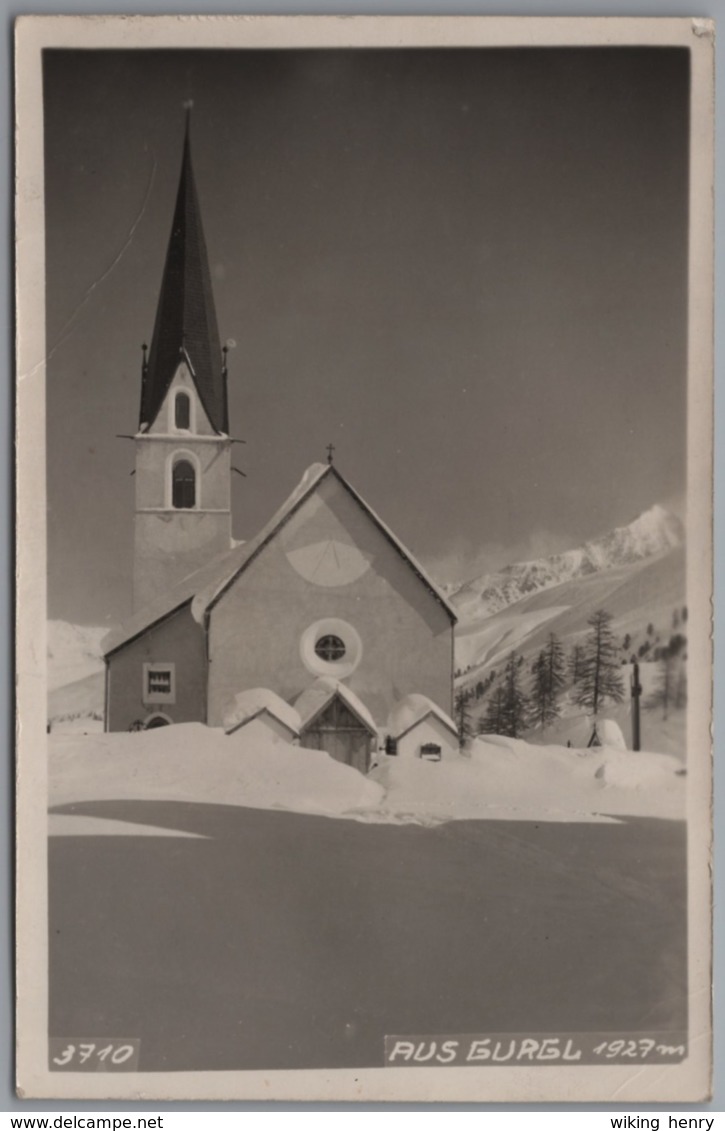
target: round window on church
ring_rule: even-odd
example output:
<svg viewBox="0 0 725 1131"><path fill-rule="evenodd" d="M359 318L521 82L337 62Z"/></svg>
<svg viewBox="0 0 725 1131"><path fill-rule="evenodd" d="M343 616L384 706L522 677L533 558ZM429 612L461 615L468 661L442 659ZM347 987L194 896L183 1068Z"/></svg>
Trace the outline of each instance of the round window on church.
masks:
<svg viewBox="0 0 725 1131"><path fill-rule="evenodd" d="M346 650L345 645L342 639L335 635L327 634L319 638L315 645L315 652L318 657L327 662L336 662L340 660L345 656Z"/></svg>
<svg viewBox="0 0 725 1131"><path fill-rule="evenodd" d="M347 622L339 618L324 618L308 626L300 638L300 657L307 670L317 676L328 676L338 679L344 679L356 670L362 660L363 646L359 633Z"/></svg>

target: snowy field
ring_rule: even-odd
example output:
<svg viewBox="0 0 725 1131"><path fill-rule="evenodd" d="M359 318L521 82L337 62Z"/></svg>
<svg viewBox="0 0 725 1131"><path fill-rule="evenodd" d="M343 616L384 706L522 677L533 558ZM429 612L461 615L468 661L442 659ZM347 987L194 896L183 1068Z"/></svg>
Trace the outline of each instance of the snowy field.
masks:
<svg viewBox="0 0 725 1131"><path fill-rule="evenodd" d="M538 745L496 736L473 740L467 754L439 763L377 755L377 764L367 777L319 752L272 739L255 723L232 735L194 723L142 732L84 735L55 733L50 736L50 811L65 810L64 819L51 814L51 831L69 831L68 815L75 803L118 800L185 802L277 809L366 822L436 824L448 820L502 818L538 821L596 821L628 816L684 818L685 778L678 760L666 755L632 752L608 746L590 750Z"/></svg>
<svg viewBox="0 0 725 1131"><path fill-rule="evenodd" d="M619 823L455 820L428 827L417 824L371 824L275 810L163 801L96 801L76 806L91 819L166 829L165 836L55 836L50 838L50 1035L56 1036L105 1034L139 1038L141 1071L259 1069L382 1065L385 1033L412 1034L503 1032L675 1032L687 1026L685 823L626 817Z"/></svg>
<svg viewBox="0 0 725 1131"><path fill-rule="evenodd" d="M679 1031L687 1025L685 825L683 815L685 779L675 758L607 747L584 751L496 738L473 742L469 755L438 763L383 756L367 777L319 752L271 741L253 723L232 735L194 723L136 733L50 736L51 804L49 852L50 1035L107 1033L139 1038L141 1071L381 1066L385 1034L493 1032Z"/></svg>

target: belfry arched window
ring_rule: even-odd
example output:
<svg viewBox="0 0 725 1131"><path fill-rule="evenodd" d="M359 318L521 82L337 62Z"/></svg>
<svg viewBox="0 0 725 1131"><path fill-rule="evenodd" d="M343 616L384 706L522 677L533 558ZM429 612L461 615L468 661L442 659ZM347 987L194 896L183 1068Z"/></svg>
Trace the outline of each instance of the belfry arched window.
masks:
<svg viewBox="0 0 725 1131"><path fill-rule="evenodd" d="M191 417L191 404L189 395L183 391L176 394L175 403L175 427L178 429L189 430Z"/></svg>
<svg viewBox="0 0 725 1131"><path fill-rule="evenodd" d="M196 473L192 463L185 459L180 459L173 465L172 476L172 506L176 509L193 509L196 505Z"/></svg>

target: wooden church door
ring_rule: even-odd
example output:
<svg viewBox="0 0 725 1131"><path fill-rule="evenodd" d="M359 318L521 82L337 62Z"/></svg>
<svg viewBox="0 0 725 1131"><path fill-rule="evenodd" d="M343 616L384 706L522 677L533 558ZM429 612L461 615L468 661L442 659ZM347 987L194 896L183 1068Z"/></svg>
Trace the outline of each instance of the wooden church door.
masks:
<svg viewBox="0 0 725 1131"><path fill-rule="evenodd" d="M336 696L319 716L313 720L311 727L302 736L303 744L313 749L325 750L332 758L357 769L362 773L367 773L370 763L371 736L369 730L358 720L341 700Z"/></svg>

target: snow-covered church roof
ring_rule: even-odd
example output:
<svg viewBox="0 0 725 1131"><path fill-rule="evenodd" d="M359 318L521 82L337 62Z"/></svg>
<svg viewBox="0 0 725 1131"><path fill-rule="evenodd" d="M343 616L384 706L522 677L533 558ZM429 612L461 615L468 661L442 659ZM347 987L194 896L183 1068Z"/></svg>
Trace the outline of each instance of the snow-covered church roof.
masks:
<svg viewBox="0 0 725 1131"><path fill-rule="evenodd" d="M299 734L301 722L299 712L269 688L255 688L243 691L237 694L232 705L224 715L223 725L226 732L230 733L265 712L277 719L295 735Z"/></svg>
<svg viewBox="0 0 725 1131"><path fill-rule="evenodd" d="M299 715L302 729L309 725L326 707L336 694L359 720L373 733L377 733L377 726L369 710L356 694L343 683L331 677L320 677L302 692L295 701L295 708Z"/></svg>
<svg viewBox="0 0 725 1131"><path fill-rule="evenodd" d="M147 628L159 622L189 603L200 589L212 578L217 576L239 547L235 546L226 553L217 557L167 590L161 593L154 601L135 612L120 625L109 632L102 641L103 655L108 656L119 648L144 632Z"/></svg>
<svg viewBox="0 0 725 1131"><path fill-rule="evenodd" d="M396 703L389 714L387 728L391 736L396 739L401 737L430 715L434 715L442 724L454 734L458 733L455 724L447 714L432 700L423 694L411 693Z"/></svg>
<svg viewBox="0 0 725 1131"><path fill-rule="evenodd" d="M334 477L360 506L416 574L435 599L442 605L455 624L457 613L443 592L373 510L349 484L333 465L316 463L307 469L301 480L286 500L254 538L240 544L195 572L162 595L150 605L133 614L119 629L113 631L102 643L106 657L153 625L190 602L192 614L199 624L203 624L205 616L226 590L264 548L281 528L327 476Z"/></svg>
<svg viewBox="0 0 725 1131"><path fill-rule="evenodd" d="M225 558L226 574L218 581L212 582L196 595L192 607L192 614L201 624L205 615L233 582L272 538L281 527L313 492L324 478L334 477L366 513L412 569L435 598L445 609L454 623L457 619L457 613L443 592L373 510L332 465L317 463L308 468L299 484L270 521L255 538L238 548L236 560Z"/></svg>

